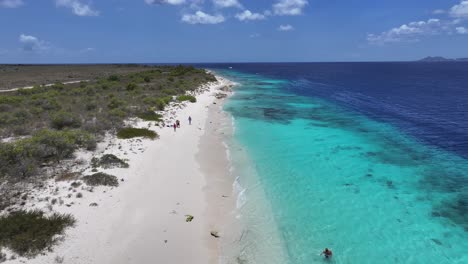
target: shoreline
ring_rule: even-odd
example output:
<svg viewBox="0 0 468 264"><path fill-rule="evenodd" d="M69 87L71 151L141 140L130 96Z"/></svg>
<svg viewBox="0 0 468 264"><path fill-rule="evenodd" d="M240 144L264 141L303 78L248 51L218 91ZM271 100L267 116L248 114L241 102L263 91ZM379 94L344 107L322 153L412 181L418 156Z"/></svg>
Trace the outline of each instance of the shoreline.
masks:
<svg viewBox="0 0 468 264"><path fill-rule="evenodd" d="M102 187L87 189L83 185L77 190L71 190L69 182L48 182L46 190L32 190L35 199L27 203L24 209L44 209L50 207L55 212L72 214L78 220L75 227L67 229L64 236L65 240L53 247L53 251L31 259L19 258L7 261L4 263L57 263L59 259L66 263L218 263L220 257L220 246L229 214L235 207L232 184L234 180L229 174L229 163L219 127L223 127L224 131L229 131L229 122L222 122L222 106L225 97L217 98L216 94L220 92L229 95L229 88L235 84L217 75L218 82L202 86L201 93L197 95L197 102L192 104L184 103L173 105L164 112L164 122L172 122L177 119L181 120L182 126L176 133L169 127L155 127L152 122L140 121L135 122L133 126L153 129L160 135L160 139L154 140L141 139L119 140L114 137L99 145L99 154L113 154L121 158L125 158L130 165L129 169L100 169L100 171L112 174L119 178L120 186L116 188ZM51 206L43 200L55 191L56 196L63 197L64 203ZM77 158L81 158L96 155L95 153L78 153ZM221 237L217 239L209 234L213 231L219 233ZM193 222L186 222L187 214L194 217ZM192 126L188 125L187 119L189 115L193 118ZM77 192L83 193L81 198L74 197ZM82 174L89 174L91 169L87 168ZM90 205L97 202L97 208Z"/></svg>
<svg viewBox="0 0 468 264"><path fill-rule="evenodd" d="M225 99L219 99L208 109L208 117L205 126L205 133L201 138L199 144L199 151L196 156L196 158L200 165L201 170L205 176L206 184L203 189L206 196L208 206L206 213L209 217L210 221L207 226L208 230L219 232L220 236L218 241L210 240L208 244L213 251L212 256L216 256L216 259L211 259L209 263L221 263L226 254L223 249L235 236L238 225L236 217L237 210L236 205L237 195L234 185L235 179L232 173L232 165L229 159L229 149L226 143L233 135L233 127L231 121L231 116L222 109L225 103ZM232 96L233 91L227 91L227 97ZM217 167L212 165L217 163Z"/></svg>

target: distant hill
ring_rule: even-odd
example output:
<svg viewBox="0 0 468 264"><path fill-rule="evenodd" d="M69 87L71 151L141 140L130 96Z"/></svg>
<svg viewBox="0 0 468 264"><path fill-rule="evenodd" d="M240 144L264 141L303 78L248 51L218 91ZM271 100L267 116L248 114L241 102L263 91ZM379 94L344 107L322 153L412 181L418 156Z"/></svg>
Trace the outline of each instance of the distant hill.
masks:
<svg viewBox="0 0 468 264"><path fill-rule="evenodd" d="M468 62L468 58L462 58L450 59L439 56L431 56L424 58L418 61L421 62L457 62L464 61Z"/></svg>

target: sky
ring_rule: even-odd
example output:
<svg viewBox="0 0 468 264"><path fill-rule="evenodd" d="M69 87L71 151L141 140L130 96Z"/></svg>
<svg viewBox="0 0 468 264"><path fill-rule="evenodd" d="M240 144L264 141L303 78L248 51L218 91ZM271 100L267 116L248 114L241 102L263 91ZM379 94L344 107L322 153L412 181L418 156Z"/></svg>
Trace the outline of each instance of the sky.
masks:
<svg viewBox="0 0 468 264"><path fill-rule="evenodd" d="M451 58L468 57L468 0L154 0L0 0L0 63L162 63L227 62L312 62L335 61L400 61L415 60L428 56L442 56Z"/></svg>

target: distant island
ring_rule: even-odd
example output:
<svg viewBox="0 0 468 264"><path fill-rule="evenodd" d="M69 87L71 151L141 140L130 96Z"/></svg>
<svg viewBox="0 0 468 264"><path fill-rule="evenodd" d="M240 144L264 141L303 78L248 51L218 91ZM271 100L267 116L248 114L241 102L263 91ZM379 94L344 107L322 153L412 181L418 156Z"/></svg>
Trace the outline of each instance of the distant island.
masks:
<svg viewBox="0 0 468 264"><path fill-rule="evenodd" d="M422 62L467 62L468 60L468 58L458 58L452 59L446 58L439 56L429 56L417 61Z"/></svg>

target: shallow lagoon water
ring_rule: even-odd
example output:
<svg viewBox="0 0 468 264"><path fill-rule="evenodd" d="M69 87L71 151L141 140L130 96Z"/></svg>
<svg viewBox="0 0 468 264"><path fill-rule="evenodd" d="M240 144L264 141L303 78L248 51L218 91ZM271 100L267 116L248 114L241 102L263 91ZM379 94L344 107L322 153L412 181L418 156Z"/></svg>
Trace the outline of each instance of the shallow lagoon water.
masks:
<svg viewBox="0 0 468 264"><path fill-rule="evenodd" d="M234 117L235 131L234 138L230 143L235 171L239 183L244 189L239 210L244 226L244 235L240 241L237 263L468 263L468 179L468 162L463 156L422 140L392 124L342 105L327 98L302 94L291 90L297 84L289 80L245 72L221 70L217 72L240 83L225 109ZM325 260L319 254L327 246L335 252L332 260Z"/></svg>

